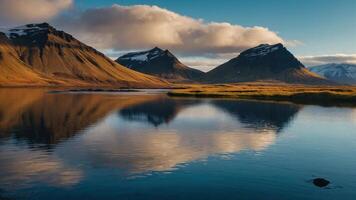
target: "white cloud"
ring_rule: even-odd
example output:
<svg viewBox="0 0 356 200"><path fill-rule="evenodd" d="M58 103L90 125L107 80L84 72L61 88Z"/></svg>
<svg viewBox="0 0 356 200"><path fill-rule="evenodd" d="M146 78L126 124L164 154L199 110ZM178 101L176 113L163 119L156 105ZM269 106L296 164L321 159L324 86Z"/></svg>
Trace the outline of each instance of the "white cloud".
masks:
<svg viewBox="0 0 356 200"><path fill-rule="evenodd" d="M114 4L110 7L93 8L85 10L81 12L73 12L66 16L62 15L56 18L61 12L73 6L75 0L31 0L31 4L28 0L0 0L0 25L18 25L26 23L33 23L47 21L51 21L59 28L75 36L79 39L88 44L103 51L109 56L114 59L128 51L136 50L149 49L155 46L171 50L182 58L182 62L192 67L207 71L220 64L236 56L242 51L248 48L256 46L262 43L283 43L288 46L297 46L303 44L299 41L295 40L287 41L282 39L277 33L272 31L265 27L256 26L252 27L244 27L236 24L232 24L224 22L207 22L203 20L181 15L172 11L156 6L143 5L123 6Z"/></svg>
<svg viewBox="0 0 356 200"><path fill-rule="evenodd" d="M285 42L285 45L289 47L294 47L298 46L305 45L302 41L296 40L289 40Z"/></svg>
<svg viewBox="0 0 356 200"><path fill-rule="evenodd" d="M299 56L300 61L307 66L312 66L325 64L330 63L345 63L356 64L356 54L336 54L332 55L327 55L309 56Z"/></svg>
<svg viewBox="0 0 356 200"><path fill-rule="evenodd" d="M209 71L227 61L226 59L222 58L217 58L199 57L182 57L181 60L181 62L190 67L198 69L205 72Z"/></svg>
<svg viewBox="0 0 356 200"><path fill-rule="evenodd" d="M73 0L0 0L0 22L2 26L12 25L16 25L24 23L30 23L46 21L52 18L57 15L62 11L69 8L73 4Z"/></svg>
<svg viewBox="0 0 356 200"><path fill-rule="evenodd" d="M156 6L140 5L128 6L114 5L110 7L88 9L76 17L64 18L56 22L67 31L73 34L85 42L97 48L106 49L124 50L141 49L148 49L156 46L169 49L179 53L199 55L207 53L223 53L240 52L245 49L251 47L256 46L262 43L284 43L284 40L275 33L267 28L258 26L252 27L245 27L238 25L228 23L206 22L200 19L196 19L178 14L174 12Z"/></svg>

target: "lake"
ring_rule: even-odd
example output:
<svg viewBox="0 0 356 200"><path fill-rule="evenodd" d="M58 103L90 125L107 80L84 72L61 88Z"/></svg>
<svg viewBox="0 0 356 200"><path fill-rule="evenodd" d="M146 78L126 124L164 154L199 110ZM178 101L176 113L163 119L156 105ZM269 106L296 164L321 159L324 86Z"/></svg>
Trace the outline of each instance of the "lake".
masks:
<svg viewBox="0 0 356 200"><path fill-rule="evenodd" d="M286 102L267 102L217 99L171 98L159 91L125 92L53 92L41 89L0 89L0 199L154 199L275 199L356 199L356 108L328 107L309 105L299 105ZM314 186L311 180L320 176L332 182L325 189Z"/></svg>

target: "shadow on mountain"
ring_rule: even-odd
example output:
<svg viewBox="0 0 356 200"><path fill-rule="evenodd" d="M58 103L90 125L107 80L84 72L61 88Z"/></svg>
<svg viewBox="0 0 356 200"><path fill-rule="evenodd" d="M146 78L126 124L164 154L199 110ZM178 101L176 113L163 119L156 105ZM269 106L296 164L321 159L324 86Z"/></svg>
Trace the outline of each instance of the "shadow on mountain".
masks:
<svg viewBox="0 0 356 200"><path fill-rule="evenodd" d="M73 136L82 130L95 123L106 116L110 113L122 108L146 101L158 97L152 96L138 96L132 97L126 96L95 94L49 94L43 90L30 90L2 89L0 92L0 137L9 137L11 136L17 140L24 140L36 147L41 147L50 148L54 145Z"/></svg>
<svg viewBox="0 0 356 200"><path fill-rule="evenodd" d="M241 123L245 124L247 128L252 128L258 130L271 129L276 130L277 133L281 131L291 120L298 112L300 110L301 106L294 104L288 103L284 103L253 101L241 101L217 100L212 102L217 107L224 110L230 114L238 119Z"/></svg>
<svg viewBox="0 0 356 200"><path fill-rule="evenodd" d="M125 119L130 121L145 122L149 123L156 127L157 127L163 124L169 124L182 109L188 106L192 105L197 104L202 101L197 100L193 100L181 99L178 100L169 98L162 97L162 98L136 105L120 110L119 115Z"/></svg>

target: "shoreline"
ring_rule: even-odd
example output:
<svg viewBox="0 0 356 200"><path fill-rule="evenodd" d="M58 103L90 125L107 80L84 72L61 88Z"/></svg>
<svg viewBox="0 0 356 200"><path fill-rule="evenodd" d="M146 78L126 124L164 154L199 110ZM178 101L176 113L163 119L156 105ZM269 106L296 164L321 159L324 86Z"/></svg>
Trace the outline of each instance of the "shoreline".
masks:
<svg viewBox="0 0 356 200"><path fill-rule="evenodd" d="M294 85L244 85L221 85L197 86L184 89L174 89L168 92L167 95L173 97L183 97L206 98L226 98L248 100L258 100L281 101L286 101L299 104L322 105L336 105L356 106L356 86L316 86Z"/></svg>

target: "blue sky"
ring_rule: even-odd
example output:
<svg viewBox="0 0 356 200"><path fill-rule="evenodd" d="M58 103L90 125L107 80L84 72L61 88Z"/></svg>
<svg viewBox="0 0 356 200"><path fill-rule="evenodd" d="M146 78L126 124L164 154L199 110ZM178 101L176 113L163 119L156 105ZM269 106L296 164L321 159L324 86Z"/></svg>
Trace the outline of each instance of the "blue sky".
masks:
<svg viewBox="0 0 356 200"><path fill-rule="evenodd" d="M6 27L30 23L49 22L57 28L66 31L87 44L102 51L112 58L116 58L126 52L149 49L155 46L171 50L187 65L201 69L208 70L238 55L241 51L258 45L262 43L282 43L307 66L336 62L341 63L356 63L356 0L202 0L32 0L30 5L27 0L0 0L0 27Z"/></svg>
<svg viewBox="0 0 356 200"><path fill-rule="evenodd" d="M171 0L79 0L76 5L81 9L85 9L93 7L101 7L110 6L115 3L121 5L134 5L138 4L155 5L175 12L184 15L196 18L201 18L206 21L227 22L247 26L260 26L267 27L273 31L277 32L282 37L291 40L297 40L303 43L291 49L295 54L302 55L318 55L342 53L347 54L351 54L356 53L356 0L272 0L268 1L264 0L252 0L248 1L244 0L225 1L209 0L178 0L180 1Z"/></svg>

